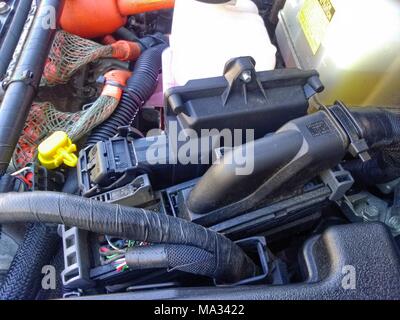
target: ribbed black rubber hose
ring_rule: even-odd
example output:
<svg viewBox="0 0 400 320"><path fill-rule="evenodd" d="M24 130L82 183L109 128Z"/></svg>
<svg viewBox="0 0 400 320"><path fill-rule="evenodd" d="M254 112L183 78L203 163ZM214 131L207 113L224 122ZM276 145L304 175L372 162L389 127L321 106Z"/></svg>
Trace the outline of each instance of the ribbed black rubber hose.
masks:
<svg viewBox="0 0 400 320"><path fill-rule="evenodd" d="M372 160L365 162L358 160L347 161L344 165L345 169L349 170L357 181L361 182L367 185L374 185L387 182L394 180L400 176L400 108L381 108L357 108L351 109L352 114L359 124L363 131L363 135L367 143L371 150Z"/></svg>
<svg viewBox="0 0 400 320"><path fill-rule="evenodd" d="M128 81L120 102L119 105L109 119L108 119L93 131L87 140L86 145L92 145L100 141L104 141L116 135L118 131L118 127L129 125L132 120L146 101L150 98L156 88L158 76L161 69L161 57L162 53L167 46L166 44L161 44L144 51L137 61L133 70L133 74Z"/></svg>
<svg viewBox="0 0 400 320"><path fill-rule="evenodd" d="M368 108L354 108L350 109L352 114L359 124L363 132L363 135L371 149L383 148L385 149L389 147L400 145L400 108L370 107Z"/></svg>
<svg viewBox="0 0 400 320"><path fill-rule="evenodd" d="M160 244L182 245L202 249L210 253L214 259L213 263L214 269L208 274L221 283L233 283L256 275L258 271L257 267L251 259L232 241L220 234L188 221L174 217L141 209L125 207L61 193L49 192L34 192L30 193L11 193L0 195L0 223L15 222L36 222L60 224L77 227L91 232L151 243Z"/></svg>

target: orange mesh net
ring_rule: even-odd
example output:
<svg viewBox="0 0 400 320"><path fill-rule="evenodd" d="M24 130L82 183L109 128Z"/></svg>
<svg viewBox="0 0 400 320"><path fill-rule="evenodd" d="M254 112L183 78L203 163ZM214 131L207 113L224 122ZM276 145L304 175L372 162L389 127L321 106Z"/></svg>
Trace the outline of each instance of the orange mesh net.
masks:
<svg viewBox="0 0 400 320"><path fill-rule="evenodd" d="M38 145L52 133L56 131L65 131L73 141L77 141L108 118L114 111L117 106L119 101L113 97L105 96L100 96L92 105L84 110L75 113L61 112L56 109L52 104L47 102L43 103L35 103L32 107L16 148L13 157L13 164L17 169L25 167L29 163L34 162L36 158Z"/></svg>
<svg viewBox="0 0 400 320"><path fill-rule="evenodd" d="M78 140L109 117L114 111L118 104L121 89L117 87L106 86L101 96L88 108L76 113L60 112L49 102L33 104L13 156L13 160L15 168L21 168L36 160L38 145L51 134L55 131L65 131L74 142ZM134 60L140 55L140 48L138 44L126 41L118 41L110 45L102 45L93 41L81 38L63 31L57 31L43 74L41 85L50 86L67 83L74 73L83 66L100 58L114 58L122 60ZM119 82L129 75L117 71L109 74L111 80Z"/></svg>
<svg viewBox="0 0 400 320"><path fill-rule="evenodd" d="M87 64L102 58L114 58L123 61L129 61L137 59L140 55L141 51L140 46L136 43L122 40L108 45L102 45L93 41L76 36L63 31L58 31L56 35L46 63L41 83L42 86L52 86L67 83L74 73L83 66Z"/></svg>
<svg viewBox="0 0 400 320"><path fill-rule="evenodd" d="M111 45L105 46L90 40L81 38L63 31L57 31L52 47L49 54L42 79L42 85L46 85L49 86L67 83L71 77L77 70L83 66L100 58L107 58L113 56L113 48Z"/></svg>

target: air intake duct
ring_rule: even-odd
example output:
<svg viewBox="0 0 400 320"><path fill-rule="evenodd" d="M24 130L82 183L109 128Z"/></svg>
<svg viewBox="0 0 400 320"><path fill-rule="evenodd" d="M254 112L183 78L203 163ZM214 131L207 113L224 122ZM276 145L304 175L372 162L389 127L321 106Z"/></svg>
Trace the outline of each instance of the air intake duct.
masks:
<svg viewBox="0 0 400 320"><path fill-rule="evenodd" d="M237 148L225 155L222 160L212 166L193 188L187 201L188 209L196 215L229 210L230 214L237 212L243 212L254 207L261 202L294 190L315 177L323 171L334 167L340 163L348 152L363 159L349 162L346 167L357 177L373 181L385 178L395 179L400 176L400 110L396 109L371 108L367 109L358 108L347 109L342 103L338 102L328 109L289 122L275 133ZM237 161L244 152L246 155L244 164ZM252 169L245 174L240 174L244 167Z"/></svg>

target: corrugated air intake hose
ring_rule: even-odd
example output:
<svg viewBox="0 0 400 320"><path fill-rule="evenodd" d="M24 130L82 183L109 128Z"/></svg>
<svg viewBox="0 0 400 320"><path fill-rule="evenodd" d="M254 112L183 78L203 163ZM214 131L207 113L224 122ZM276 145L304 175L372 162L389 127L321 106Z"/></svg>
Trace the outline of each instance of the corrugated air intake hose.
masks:
<svg viewBox="0 0 400 320"><path fill-rule="evenodd" d="M167 46L166 44L159 44L143 52L134 67L133 74L128 80L121 100L117 108L111 116L111 117L101 124L100 126L93 130L86 143L86 145L92 145L98 142L107 140L117 134L118 130L118 127L129 125L139 111L141 106L151 97L156 87L160 69L161 69L161 57L162 53Z"/></svg>
<svg viewBox="0 0 400 320"><path fill-rule="evenodd" d="M358 160L347 161L343 166L350 171L356 180L367 185L374 185L391 181L400 177L400 108L374 108L357 108L351 109L352 114L359 124L363 131L363 135L371 150L372 160L365 162Z"/></svg>
<svg viewBox="0 0 400 320"><path fill-rule="evenodd" d="M118 205L105 203L67 194L51 192L33 192L31 193L10 193L0 195L0 223L16 222L36 222L60 224L77 227L91 232L157 244L175 245L175 248L168 247L169 267L179 267L179 264L186 261L192 263L194 268L184 269L184 271L208 276L221 283L234 283L240 280L255 276L259 270L250 258L232 241L220 234L188 221L142 209L125 207ZM172 252L177 250L177 246L186 253L189 248L194 253L195 257L185 259L178 262Z"/></svg>

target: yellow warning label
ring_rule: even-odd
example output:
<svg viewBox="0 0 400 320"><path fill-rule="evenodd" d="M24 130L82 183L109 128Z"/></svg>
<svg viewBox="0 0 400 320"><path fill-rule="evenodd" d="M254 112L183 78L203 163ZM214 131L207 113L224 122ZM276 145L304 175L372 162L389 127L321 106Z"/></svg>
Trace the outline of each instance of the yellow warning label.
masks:
<svg viewBox="0 0 400 320"><path fill-rule="evenodd" d="M305 0L305 1L297 17L300 23L302 29L313 53L316 54L321 44L326 32L330 22L335 14L335 10L330 0Z"/></svg>

